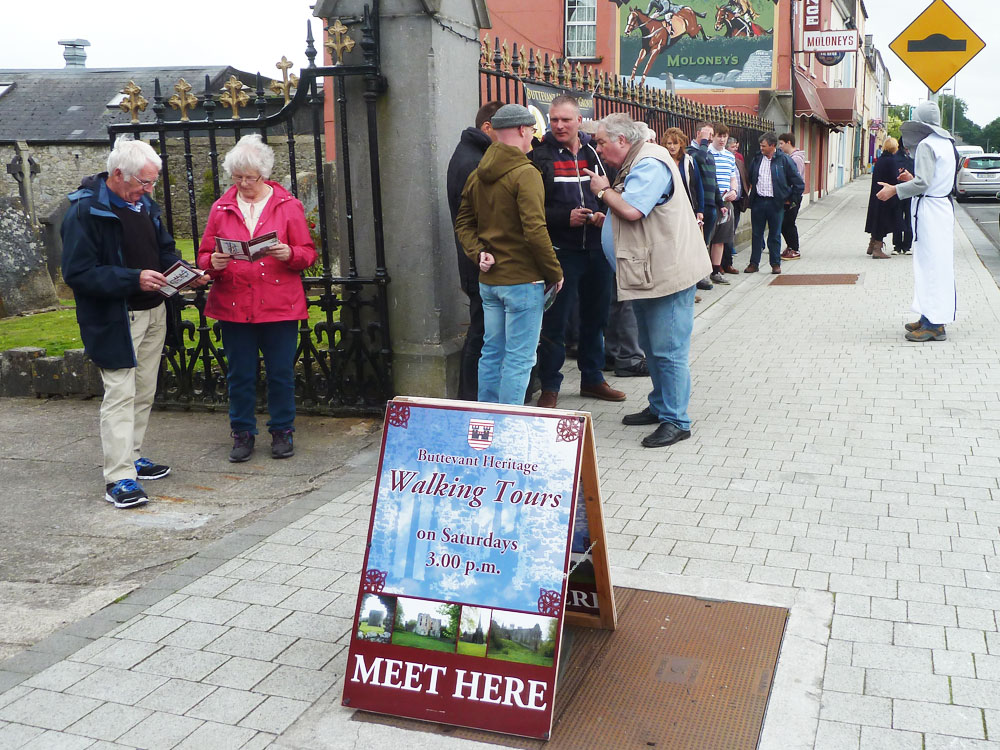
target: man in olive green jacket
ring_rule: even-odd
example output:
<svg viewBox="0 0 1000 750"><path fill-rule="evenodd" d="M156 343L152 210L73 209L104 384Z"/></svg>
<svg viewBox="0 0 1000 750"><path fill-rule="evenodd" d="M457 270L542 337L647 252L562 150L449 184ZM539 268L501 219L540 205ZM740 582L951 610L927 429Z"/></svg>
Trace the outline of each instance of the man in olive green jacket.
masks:
<svg viewBox="0 0 1000 750"><path fill-rule="evenodd" d="M487 150L477 169L466 182L455 227L462 247L479 268L481 297L483 302L485 335L479 366L479 401L522 405L535 359L546 293L556 294L562 285L562 272L546 228L543 181L540 174L525 155L530 150L535 120L525 107L509 103L500 108L490 120L498 139Z"/></svg>

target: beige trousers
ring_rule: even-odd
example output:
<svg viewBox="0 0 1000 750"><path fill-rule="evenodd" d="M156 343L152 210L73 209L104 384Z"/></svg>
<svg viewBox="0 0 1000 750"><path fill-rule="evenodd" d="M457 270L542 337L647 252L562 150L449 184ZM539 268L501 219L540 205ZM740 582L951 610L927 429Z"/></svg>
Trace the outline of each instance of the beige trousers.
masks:
<svg viewBox="0 0 1000 750"><path fill-rule="evenodd" d="M105 391L100 411L100 424L104 465L103 471L106 484L125 479L136 479L135 460L139 459L157 383L158 370L166 332L166 307L162 304L151 310L129 311L131 337L137 363L136 368L100 369Z"/></svg>

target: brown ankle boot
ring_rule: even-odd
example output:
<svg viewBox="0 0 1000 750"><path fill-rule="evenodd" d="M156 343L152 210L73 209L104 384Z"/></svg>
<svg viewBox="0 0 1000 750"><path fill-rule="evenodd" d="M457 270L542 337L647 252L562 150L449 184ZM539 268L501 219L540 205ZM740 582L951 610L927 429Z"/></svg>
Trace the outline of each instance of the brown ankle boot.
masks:
<svg viewBox="0 0 1000 750"><path fill-rule="evenodd" d="M891 257L883 252L884 244L883 242L877 242L873 248L871 255L872 259L887 259Z"/></svg>
<svg viewBox="0 0 1000 750"><path fill-rule="evenodd" d="M872 255L874 250L880 243L871 238L867 250L867 255Z"/></svg>

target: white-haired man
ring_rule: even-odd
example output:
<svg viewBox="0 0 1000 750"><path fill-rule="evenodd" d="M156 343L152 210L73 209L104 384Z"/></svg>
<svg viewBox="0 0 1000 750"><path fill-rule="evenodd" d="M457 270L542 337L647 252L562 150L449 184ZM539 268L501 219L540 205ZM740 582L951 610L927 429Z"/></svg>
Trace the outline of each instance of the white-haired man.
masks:
<svg viewBox="0 0 1000 750"><path fill-rule="evenodd" d="M159 362L166 331L165 298L157 291L168 282L162 272L178 260L173 240L160 220L160 209L150 197L159 176L161 160L146 142L119 139L107 160L107 172L84 178L79 188L68 196L71 204L64 217L61 230L63 243L62 270L64 279L74 292L77 316L85 351L100 369L104 390L100 413L105 499L121 509L149 502L139 479L159 479L169 474L169 467L142 457L141 450L155 391ZM198 284L208 283L205 276Z"/></svg>
<svg viewBox="0 0 1000 750"><path fill-rule="evenodd" d="M645 447L664 447L690 437L691 422L687 412L691 387L688 357L693 324L695 284L710 272L710 263L705 251L703 236L683 190L678 201L675 187L682 184L675 162L664 147L644 141L644 127L621 112L604 118L596 134L597 149L606 165L618 169L613 185L604 176L589 172L591 189L610 211L602 233L604 251L617 272L618 298L632 301L638 325L640 345L645 353L653 387L645 410L622 418L625 425L659 425L642 443Z"/></svg>

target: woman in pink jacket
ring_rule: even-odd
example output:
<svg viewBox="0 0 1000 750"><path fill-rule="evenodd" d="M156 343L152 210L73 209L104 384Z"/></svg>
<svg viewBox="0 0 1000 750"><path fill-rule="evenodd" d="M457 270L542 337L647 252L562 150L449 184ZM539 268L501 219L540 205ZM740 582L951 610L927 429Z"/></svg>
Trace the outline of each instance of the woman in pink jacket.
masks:
<svg viewBox="0 0 1000 750"><path fill-rule="evenodd" d="M209 218L198 252L197 264L213 278L204 313L219 321L228 365L229 415L234 444L228 460L239 463L250 459L257 431L255 411L258 350L263 356L266 372L269 420L267 425L272 437L271 453L274 458L292 457L295 410L294 369L298 322L309 317L300 272L314 263L317 256L301 203L279 184L268 179L274 164L274 153L257 134L242 137L224 158L223 167L235 184L211 206ZM238 259L218 249L216 239L247 241L272 232L277 233L277 242L268 247L266 254L251 261Z"/></svg>

